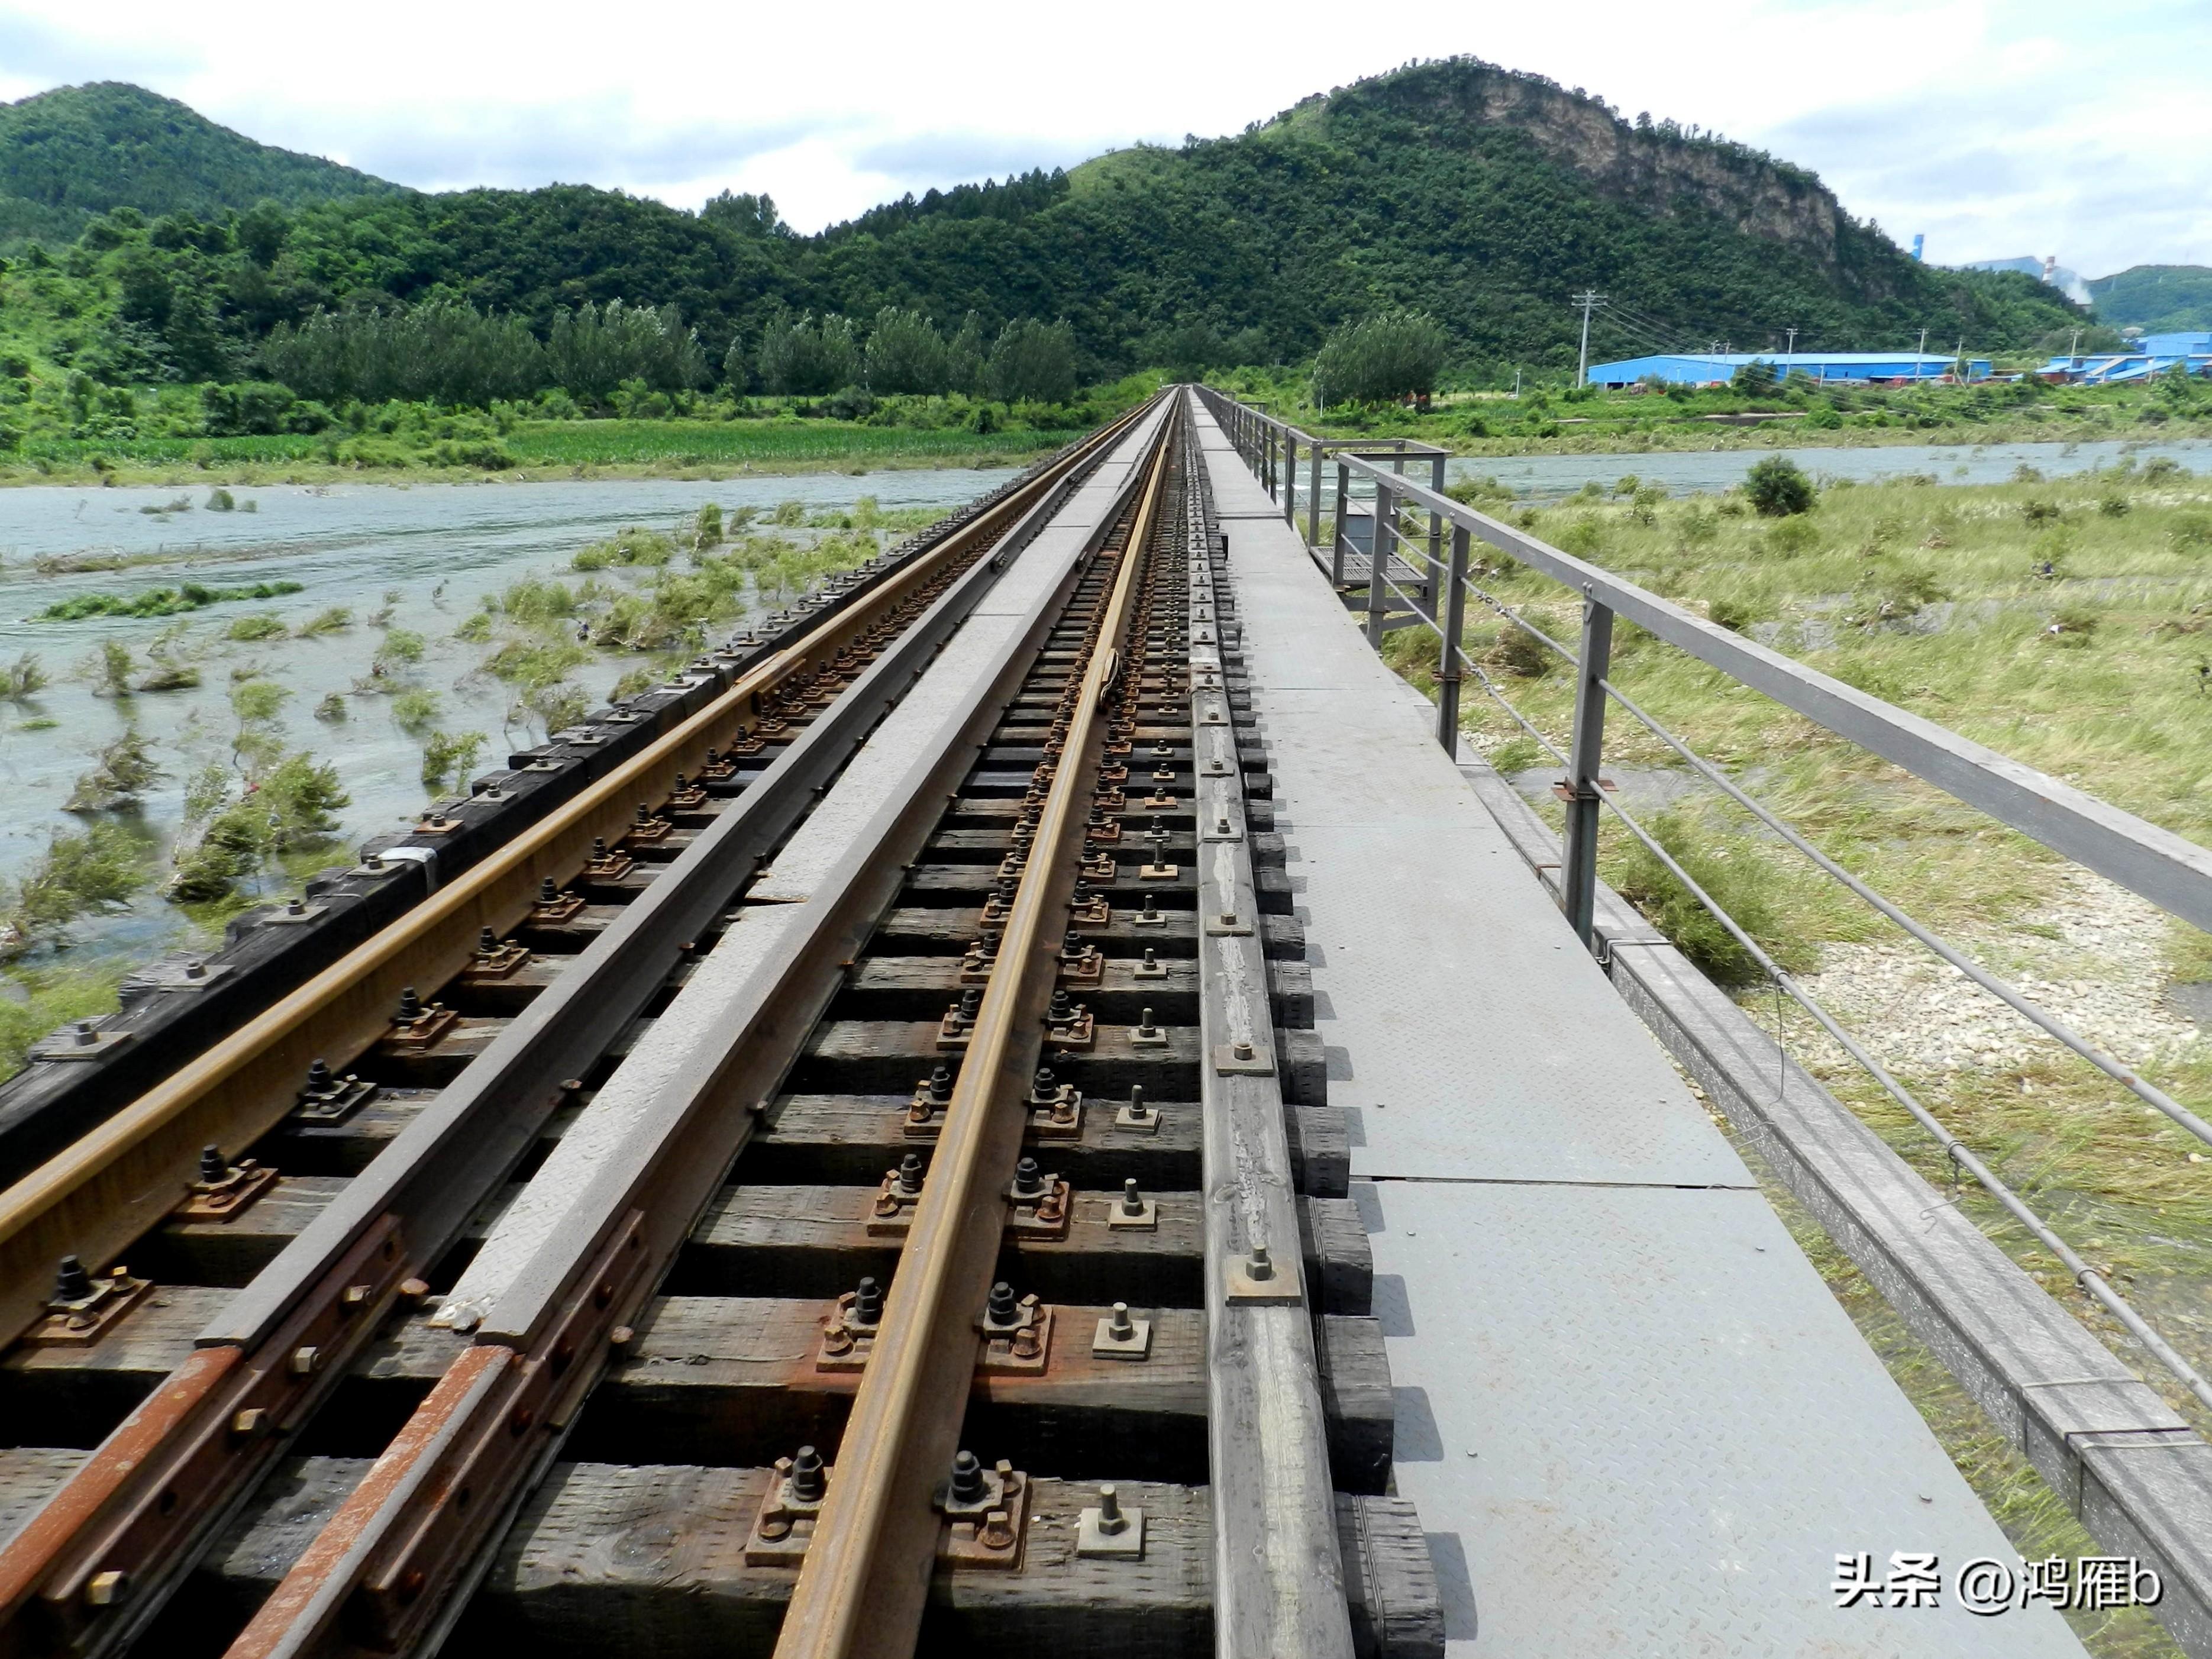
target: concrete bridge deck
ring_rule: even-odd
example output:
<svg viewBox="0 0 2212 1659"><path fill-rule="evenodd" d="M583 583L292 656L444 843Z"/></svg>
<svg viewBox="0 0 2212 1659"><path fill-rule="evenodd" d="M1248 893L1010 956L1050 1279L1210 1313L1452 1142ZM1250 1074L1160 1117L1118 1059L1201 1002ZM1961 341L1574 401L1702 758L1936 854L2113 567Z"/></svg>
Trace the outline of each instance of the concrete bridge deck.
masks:
<svg viewBox="0 0 2212 1659"><path fill-rule="evenodd" d="M2012 1547L1787 1233L1742 1163L1586 952L1430 732L1432 708L1385 667L1211 416L1194 406L1245 629L1244 648L1306 932L1333 1094L1352 1123L1354 1193L1368 1224L1397 1401L1397 1483L1431 1533L1454 1654L1511 1656L2079 1656L2074 1635L2047 1607L1978 1617L1954 1593L1957 1569L1979 1556L2014 1564ZM1864 1552L1881 1583L1894 1553L1938 1559L1939 1607L1839 1607L1837 1557Z"/></svg>

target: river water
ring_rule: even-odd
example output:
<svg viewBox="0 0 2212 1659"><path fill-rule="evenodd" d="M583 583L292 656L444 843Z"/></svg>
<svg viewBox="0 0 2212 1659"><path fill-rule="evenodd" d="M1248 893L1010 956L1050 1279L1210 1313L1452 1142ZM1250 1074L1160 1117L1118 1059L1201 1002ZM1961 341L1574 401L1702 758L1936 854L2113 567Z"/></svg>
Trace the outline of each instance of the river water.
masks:
<svg viewBox="0 0 2212 1659"><path fill-rule="evenodd" d="M0 878L20 879L57 831L82 827L61 808L97 750L128 729L142 733L168 776L148 793L139 820L167 847L181 822L185 778L211 763L229 763L236 722L228 702L234 673L256 669L290 693L282 714L286 744L337 762L352 801L331 860L342 862L366 836L413 820L431 798L420 781L421 744L393 724L387 698L354 696L383 638L365 619L389 605L391 624L422 634L428 648L412 680L440 696L441 727L488 735L479 771L539 734L505 724L511 693L477 669L487 649L452 637L481 599L526 574L565 574L577 549L630 524L665 530L708 501L768 511L795 499L811 513L842 511L867 495L884 508L952 508L1004 481L1007 471L944 468L717 481L633 480L409 487L375 484L236 489L240 511L210 511L206 489L47 487L0 489L0 661L37 653L52 683L28 702L0 705ZM303 590L279 599L220 604L178 618L97 617L67 623L32 620L38 611L76 594L134 592L189 579L219 587L292 580ZM95 695L86 661L106 641L121 642L137 656L179 620L190 624L177 653L201 672L199 688L118 698ZM125 915L77 924L72 961L124 951L137 957L185 944L191 928L173 908L150 894ZM352 627L313 638L236 642L223 636L239 617L270 611L292 627L334 605L352 611ZM643 659L603 652L572 678L596 699ZM52 561L133 560L127 568L55 573ZM349 706L343 723L317 720L314 707L333 691Z"/></svg>
<svg viewBox="0 0 2212 1659"><path fill-rule="evenodd" d="M1863 483L1917 475L1932 477L1939 483L1981 484L2007 482L2025 465L2052 478L2116 465L2132 457L2137 465L2154 457L2167 457L2195 472L2212 468L2212 441L2149 441L2133 440L2094 442L1796 448L1457 458L1447 463L1448 480L1490 476L1519 496L1538 500L1569 495L1592 481L1609 488L1627 473L1674 495L1723 492L1741 483L1752 465L1771 453L1788 457L1815 477ZM1325 473L1323 491L1333 492L1334 480Z"/></svg>
<svg viewBox="0 0 2212 1659"><path fill-rule="evenodd" d="M183 781L197 769L231 760L233 674L257 669L290 692L283 714L287 744L338 762L351 801L333 860L371 833L411 821L431 797L419 781L421 744L393 724L386 699L353 696L382 638L364 619L389 605L392 624L422 634L429 648L414 678L441 698L442 727L486 732L485 766L538 734L506 725L509 691L477 670L484 650L452 637L482 596L526 574L564 573L575 550L628 524L666 528L707 501L766 510L794 499L811 512L838 511L870 495L884 507L951 507L983 492L1008 474L959 468L717 481L636 480L446 485L270 486L234 492L253 511L210 512L205 489L43 487L0 489L0 661L36 652L53 681L29 702L0 705L0 878L21 878L57 830L81 827L61 806L99 749L130 728L143 733L169 776L148 794L140 821L167 846L181 821ZM2191 441L1764 450L1455 459L1452 477L1489 475L1534 500L1571 494L1592 480L1609 488L1626 472L1677 494L1726 490L1765 453L1786 453L1816 476L1858 480L1926 473L1944 483L2002 482L2024 465L2054 477L2165 454L2195 471L2212 467L2212 442ZM78 593L135 592L188 578L219 586L296 580L303 591L276 601L221 605L191 614L180 653L203 673L199 689L118 699L95 695L83 661L110 639L140 655L173 619L97 618L66 623L28 620L40 610ZM185 943L190 926L152 894L120 915L78 925L72 959L122 952L140 957ZM241 642L223 637L237 617L270 611L292 626L332 605L351 610L354 626L316 639ZM597 698L638 659L602 653L574 678ZM52 574L51 561L134 560L130 568ZM319 722L310 711L333 690L349 706L343 722Z"/></svg>

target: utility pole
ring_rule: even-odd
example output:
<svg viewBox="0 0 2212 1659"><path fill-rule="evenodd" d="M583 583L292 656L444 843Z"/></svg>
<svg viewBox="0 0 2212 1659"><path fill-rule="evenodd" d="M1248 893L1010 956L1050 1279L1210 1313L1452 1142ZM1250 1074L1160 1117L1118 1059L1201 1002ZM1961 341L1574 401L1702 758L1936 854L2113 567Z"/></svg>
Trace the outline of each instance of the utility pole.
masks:
<svg viewBox="0 0 2212 1659"><path fill-rule="evenodd" d="M1521 366L1516 363L1516 378L1513 395L1516 402L1521 398L1522 370Z"/></svg>
<svg viewBox="0 0 2212 1659"><path fill-rule="evenodd" d="M1800 330L1797 326L1793 325L1786 328L1787 343L1785 348L1785 369L1787 366L1787 359L1794 356L1794 344L1796 337Z"/></svg>
<svg viewBox="0 0 2212 1659"><path fill-rule="evenodd" d="M2069 356L2070 366L2078 366L2079 341L2081 331L2077 328L2073 332L2069 346Z"/></svg>
<svg viewBox="0 0 2212 1659"><path fill-rule="evenodd" d="M1607 297L1586 289L1571 302L1582 309L1581 346L1577 380L1577 386L1586 383L1587 375L1589 335L1593 311L1605 303Z"/></svg>

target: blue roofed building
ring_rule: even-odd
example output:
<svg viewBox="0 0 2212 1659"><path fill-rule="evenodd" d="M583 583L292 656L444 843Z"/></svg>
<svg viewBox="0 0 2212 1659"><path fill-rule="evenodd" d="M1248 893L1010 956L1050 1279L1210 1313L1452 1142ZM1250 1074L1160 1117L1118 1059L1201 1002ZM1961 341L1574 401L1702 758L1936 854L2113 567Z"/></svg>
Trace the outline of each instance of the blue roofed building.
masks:
<svg viewBox="0 0 2212 1659"><path fill-rule="evenodd" d="M1631 387L1655 378L1668 384L1702 386L1729 382L1741 366L1755 362L1771 366L1778 378L1799 372L1822 382L1904 383L1941 380L1955 375L1967 380L1986 379L1990 372L1990 361L1907 351L1890 352L1698 353L1661 354L1590 366L1586 377L1590 385L1614 388Z"/></svg>
<svg viewBox="0 0 2212 1659"><path fill-rule="evenodd" d="M2143 336L2121 351L2085 353L2054 357L2037 372L2040 378L2091 386L2124 384L2178 370L2197 376L2212 376L2212 332L2180 332Z"/></svg>

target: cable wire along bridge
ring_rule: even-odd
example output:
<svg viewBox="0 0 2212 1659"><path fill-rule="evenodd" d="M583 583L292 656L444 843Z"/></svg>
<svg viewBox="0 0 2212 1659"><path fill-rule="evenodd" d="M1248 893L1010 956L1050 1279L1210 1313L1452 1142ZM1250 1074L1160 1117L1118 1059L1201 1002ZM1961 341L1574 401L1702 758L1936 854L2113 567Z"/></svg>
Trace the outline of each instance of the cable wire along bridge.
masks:
<svg viewBox="0 0 2212 1659"><path fill-rule="evenodd" d="M2062 1655L2081 1651L2061 1607L2147 1604L2185 1653L2212 1656L2212 1456L2188 1417L2212 1391L2166 1334L1728 917L1741 942L2126 1340L2112 1349L1596 878L1604 818L1702 890L1604 786L1606 719L1632 720L1899 927L2188 1133L2208 1126L1844 869L1624 696L1607 674L1619 618L2199 927L2212 926L2212 854L1774 653L1448 498L1434 452L1316 439L1209 391L1176 387L636 696L528 750L289 902L242 917L222 952L143 969L118 1014L58 1032L0 1094L1 1626L8 1655L411 1656L495 1643L538 1654L1348 1656ZM2106 1551L2064 1586L2020 1557L1796 1243L1707 1104L1861 1268ZM1581 596L1580 638L1559 641L1580 693L1559 767L1564 841L1488 768L1455 760L1462 694L1504 695L1462 645L1480 544ZM1440 635L1437 705L1407 687L1374 648L1406 625Z"/></svg>

